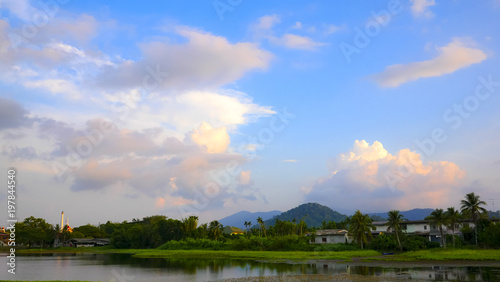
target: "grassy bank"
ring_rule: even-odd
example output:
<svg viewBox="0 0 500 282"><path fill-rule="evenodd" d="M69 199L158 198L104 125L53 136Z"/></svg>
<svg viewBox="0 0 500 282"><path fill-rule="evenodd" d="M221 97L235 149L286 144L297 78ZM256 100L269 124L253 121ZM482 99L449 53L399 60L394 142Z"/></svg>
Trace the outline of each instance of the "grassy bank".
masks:
<svg viewBox="0 0 500 282"><path fill-rule="evenodd" d="M174 250L170 251L156 250L152 250L144 252L136 253L135 256L140 257L182 258L220 258L243 259L257 260L276 261L296 261L319 260L350 260L356 257L365 257L380 256L379 252L371 250L350 251L336 252L314 252L292 251L216 251L194 250Z"/></svg>
<svg viewBox="0 0 500 282"><path fill-rule="evenodd" d="M500 261L500 250L492 250L470 249L432 249L430 250L422 250L403 253L391 256L377 257L371 257L363 258L364 261L437 261Z"/></svg>
<svg viewBox="0 0 500 282"><path fill-rule="evenodd" d="M371 250L345 251L339 252L316 252L294 251L244 251L222 250L217 251L213 250L170 250L148 249L113 249L105 247L96 247L94 248L59 248L37 249L28 249L18 250L17 253L33 254L56 253L95 253L99 254L114 253L132 254L136 257L147 258L187 258L210 259L221 259L225 258L240 259L278 261L302 261L322 259L335 260L350 260L355 257L365 257L380 256L379 252Z"/></svg>
<svg viewBox="0 0 500 282"><path fill-rule="evenodd" d="M136 257L145 258L186 258L209 259L225 259L229 258L234 259L262 260L271 261L295 261L320 260L345 260L350 261L354 258L361 258L367 261L375 260L382 261L420 261L472 260L475 261L487 260L500 261L500 250L460 249L436 249L407 252L391 256L382 256L380 252L369 250L345 251L319 251L315 252L297 251L251 251L215 250L170 250L148 249L114 249L107 247L97 247L93 248L65 248L31 249L17 250L18 253L93 253L99 254L114 253L132 254Z"/></svg>

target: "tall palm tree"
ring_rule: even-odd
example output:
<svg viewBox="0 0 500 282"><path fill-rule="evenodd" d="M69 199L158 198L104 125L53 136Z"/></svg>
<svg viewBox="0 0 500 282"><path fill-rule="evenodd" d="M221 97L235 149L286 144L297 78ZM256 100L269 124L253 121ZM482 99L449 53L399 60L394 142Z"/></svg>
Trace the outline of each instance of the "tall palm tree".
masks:
<svg viewBox="0 0 500 282"><path fill-rule="evenodd" d="M481 207L481 205L487 205L485 201L480 200L480 196L472 192L473 193L466 194L465 199L466 200L461 200L461 212L466 215L471 216L474 223L475 238L475 242L476 246L478 245L477 226L478 217L481 213L485 213L487 212L485 208Z"/></svg>
<svg viewBox="0 0 500 282"><path fill-rule="evenodd" d="M349 232L353 237L356 242L361 245L361 249L363 249L363 243L368 243L368 236L371 240L372 236L371 231L373 226L371 218L367 215L362 214L358 209L351 218L349 228Z"/></svg>
<svg viewBox="0 0 500 282"><path fill-rule="evenodd" d="M248 225L247 230L249 230L249 229L252 225L252 222L250 221L248 221ZM248 232L249 232L250 231L248 231Z"/></svg>
<svg viewBox="0 0 500 282"><path fill-rule="evenodd" d="M260 230L262 230L266 238L266 231L264 222L262 218L260 216L259 218L258 216L257 221L260 227ZM260 235L260 232L259 233Z"/></svg>
<svg viewBox="0 0 500 282"><path fill-rule="evenodd" d="M428 216L425 219L430 221L439 227L440 234L441 236L441 240L443 248L446 248L446 242L443 230L443 225L447 226L448 221L447 220L446 214L444 213L443 209L436 209Z"/></svg>
<svg viewBox="0 0 500 282"><path fill-rule="evenodd" d="M457 224L459 224L462 217L459 211L457 210L453 207L449 207L446 212L446 216L448 221L448 227L452 229L453 235L452 239L453 245L454 248L455 246L455 231Z"/></svg>
<svg viewBox="0 0 500 282"><path fill-rule="evenodd" d="M392 210L388 212L388 222L385 224L388 226L387 231L392 230L396 235L397 240L400 251L402 251L402 248L399 236L399 234L402 229L402 225L405 220L404 216L398 211L396 210Z"/></svg>

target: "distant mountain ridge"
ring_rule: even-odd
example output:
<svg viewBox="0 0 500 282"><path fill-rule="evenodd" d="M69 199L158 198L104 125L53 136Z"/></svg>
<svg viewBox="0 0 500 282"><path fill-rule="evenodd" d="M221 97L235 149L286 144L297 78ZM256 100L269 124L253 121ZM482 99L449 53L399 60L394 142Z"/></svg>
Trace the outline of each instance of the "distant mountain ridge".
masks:
<svg viewBox="0 0 500 282"><path fill-rule="evenodd" d="M428 208L420 209L422 208L416 208L411 210L405 211L400 211L400 212L406 219L411 220L422 220L426 217L430 215L434 209ZM380 213L368 213L368 215L372 217L376 215L377 219L382 218L386 220L388 216L387 215L388 212L384 212Z"/></svg>
<svg viewBox="0 0 500 282"><path fill-rule="evenodd" d="M272 211L266 212L254 212L254 213L246 211L241 211L232 215L223 218L217 221L225 226L230 226L237 227L243 230L247 229L244 225L245 221L250 221L253 225L257 225L257 218L260 217L264 220L268 220L274 216L281 214L283 212L276 210Z"/></svg>
<svg viewBox="0 0 500 282"><path fill-rule="evenodd" d="M293 221L294 218L298 224L302 219L306 223L308 227L320 227L323 221L330 221L339 222L347 218L347 216L331 209L329 207L321 205L317 203L306 203L275 216L270 219L265 221L266 226L273 226L277 218L278 219L284 221Z"/></svg>

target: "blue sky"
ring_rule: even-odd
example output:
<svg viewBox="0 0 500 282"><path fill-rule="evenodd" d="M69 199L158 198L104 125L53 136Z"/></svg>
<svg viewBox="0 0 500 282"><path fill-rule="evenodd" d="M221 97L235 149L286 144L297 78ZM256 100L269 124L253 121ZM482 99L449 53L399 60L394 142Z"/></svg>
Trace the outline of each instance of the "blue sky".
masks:
<svg viewBox="0 0 500 282"><path fill-rule="evenodd" d="M127 220L160 213L178 219L195 213L203 221L218 219L241 210L256 211L287 210L307 201L319 202L341 212L374 212L397 209L457 207L464 194L475 191L493 208L491 199L500 199L500 152L497 145L500 131L500 73L498 67L500 1L492 0L478 2L425 0L397 1L311 1L156 1L56 1L0 0L0 162L6 171L11 166L18 170L19 219L34 215L57 223L61 209L71 219L70 225Z"/></svg>

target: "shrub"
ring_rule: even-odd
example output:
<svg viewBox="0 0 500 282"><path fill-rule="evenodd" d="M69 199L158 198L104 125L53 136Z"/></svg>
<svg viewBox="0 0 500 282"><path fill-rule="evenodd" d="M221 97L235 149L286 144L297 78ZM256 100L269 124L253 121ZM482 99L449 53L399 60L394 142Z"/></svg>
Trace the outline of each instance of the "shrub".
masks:
<svg viewBox="0 0 500 282"><path fill-rule="evenodd" d="M429 242L426 238L413 235L415 236L406 236L404 241L402 245L404 251L413 251L425 249L427 248ZM439 242L438 245L439 247Z"/></svg>
<svg viewBox="0 0 500 282"><path fill-rule="evenodd" d="M384 234L382 234L373 239L370 245L372 249L381 251L386 250L394 250L398 248L398 245L396 239L392 236L388 236Z"/></svg>

